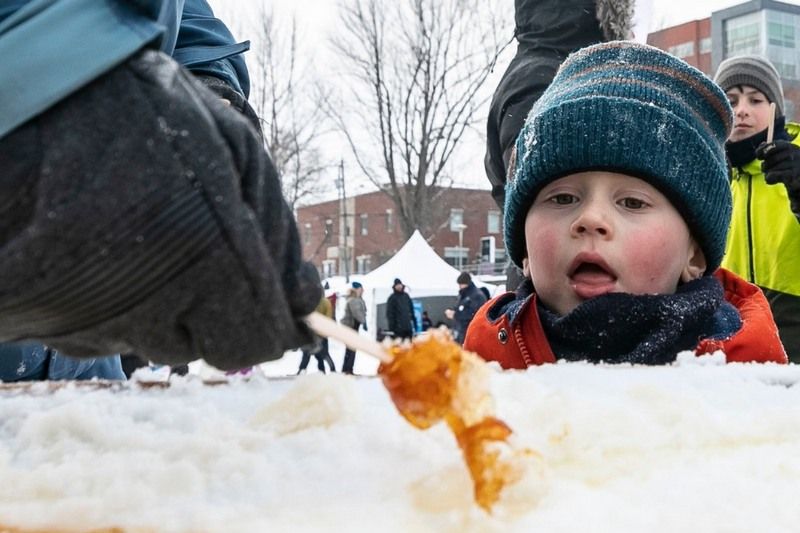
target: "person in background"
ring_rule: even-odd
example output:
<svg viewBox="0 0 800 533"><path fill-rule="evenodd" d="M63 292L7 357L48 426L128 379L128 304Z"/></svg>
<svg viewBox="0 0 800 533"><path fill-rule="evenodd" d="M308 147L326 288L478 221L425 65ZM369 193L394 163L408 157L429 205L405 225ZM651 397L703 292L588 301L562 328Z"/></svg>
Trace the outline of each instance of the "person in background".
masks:
<svg viewBox="0 0 800 533"><path fill-rule="evenodd" d="M433 324L431 320L427 311L428 310L423 310L421 320L421 329L423 332L428 330L433 327Z"/></svg>
<svg viewBox="0 0 800 533"><path fill-rule="evenodd" d="M259 134L258 121L246 100L250 84L241 54L249 45L235 41L204 0L101 0L94 2L59 0L10 0L0 4L0 94L15 96L0 99L0 199L0 259L5 267L0 283L0 341L35 339L70 356L93 357L113 353L134 353L160 364L179 365L201 357L219 369L237 369L280 357L285 351L311 342L312 336L303 318L316 307L322 290L315 268L301 259L301 248L292 213L282 196L279 179Z"/></svg>
<svg viewBox="0 0 800 533"><path fill-rule="evenodd" d="M445 310L445 314L448 319L454 320L454 330L453 334L456 341L460 344L464 343L466 333L469 325L478 310L487 300L486 295L472 282L471 275L467 272L461 272L457 278L457 282L459 286L459 292L458 301L455 309L449 309Z"/></svg>
<svg viewBox="0 0 800 533"><path fill-rule="evenodd" d="M604 41L632 38L633 18L635 0L514 0L515 27L514 36L518 44L515 55L498 83L491 102L486 124L487 142L484 162L486 174L492 188L491 194L500 208L504 208L505 188L512 148L531 108L551 82L563 60L571 53L583 47ZM524 280L519 270L511 263L507 271L507 285L511 290Z"/></svg>
<svg viewBox="0 0 800 533"><path fill-rule="evenodd" d="M344 315L341 321L342 324L356 331L361 327L367 332L366 317L366 304L362 298L363 290L362 284L358 282L352 282L347 298ZM355 351L346 346L342 368L342 373L347 374L353 374L355 359Z"/></svg>
<svg viewBox="0 0 800 533"><path fill-rule="evenodd" d="M785 121L783 89L778 72L767 59L759 56L745 55L727 59L720 64L714 80L725 91L734 112L734 129L725 146L731 169L731 187L733 202L733 215L722 265L760 287L767 297L790 361L800 364L800 231L800 124ZM767 143L767 131L770 124L770 102L776 105L773 142Z"/></svg>
<svg viewBox="0 0 800 533"><path fill-rule="evenodd" d="M405 286L399 278L394 278L393 291L387 300L386 305L386 315L388 328L392 333L392 338L397 339L411 339L415 330L417 329L416 318L411 298L405 290Z"/></svg>
<svg viewBox="0 0 800 533"><path fill-rule="evenodd" d="M305 372L312 355L317 359L317 368L322 373L326 373L325 367L325 363L327 363L331 372L335 372L335 366L329 352L329 347L328 338L315 336L317 341L313 347L309 347L303 348L301 362L297 374ZM322 296L318 305L315 311L333 320L334 313L332 305L328 297Z"/></svg>
<svg viewBox="0 0 800 533"><path fill-rule="evenodd" d="M586 47L567 58L550 86L534 106L515 145L514 170L507 185L504 218L504 242L511 259L525 272L526 280L517 290L494 298L481 308L468 330L464 347L506 368L520 369L557 360L664 365L675 360L679 352L691 350L698 355L724 351L728 362L787 362L767 301L758 287L720 267L732 209L724 144L731 130L732 112L724 92L703 73L674 56L653 47L631 42L618 41Z"/></svg>
<svg viewBox="0 0 800 533"><path fill-rule="evenodd" d="M66 356L50 348L39 343L1 343L0 348L0 381L6 383L10 382L52 380L89 380L93 379L112 380L126 380L122 367L119 356L113 356L79 359Z"/></svg>

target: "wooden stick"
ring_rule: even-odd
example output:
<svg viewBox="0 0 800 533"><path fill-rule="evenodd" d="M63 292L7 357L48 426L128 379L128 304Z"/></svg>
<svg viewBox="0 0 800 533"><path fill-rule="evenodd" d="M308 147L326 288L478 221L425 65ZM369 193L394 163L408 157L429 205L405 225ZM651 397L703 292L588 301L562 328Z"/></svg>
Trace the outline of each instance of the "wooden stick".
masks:
<svg viewBox="0 0 800 533"><path fill-rule="evenodd" d="M776 105L773 101L770 105L770 114L767 132L767 136L766 141L768 143L772 142L773 138L774 128L775 115L776 111Z"/></svg>
<svg viewBox="0 0 800 533"><path fill-rule="evenodd" d="M366 337L360 335L352 329L338 323L324 315L318 312L312 312L306 319L308 326L316 333L321 336L334 338L354 350L362 352L372 356L384 363L390 362L392 358L384 349L381 344Z"/></svg>

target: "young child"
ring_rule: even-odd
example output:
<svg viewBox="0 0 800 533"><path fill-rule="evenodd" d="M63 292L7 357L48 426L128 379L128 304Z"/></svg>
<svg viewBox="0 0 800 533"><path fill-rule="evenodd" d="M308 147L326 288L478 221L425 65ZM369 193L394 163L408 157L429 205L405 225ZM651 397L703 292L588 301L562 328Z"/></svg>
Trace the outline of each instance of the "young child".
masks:
<svg viewBox="0 0 800 533"><path fill-rule="evenodd" d="M787 362L766 298L757 287L719 268L732 207L723 145L731 129L732 113L724 93L710 79L681 60L647 45L618 41L587 47L571 55L530 113L516 143L516 154L506 190L504 231L507 254L525 273L527 280L516 292L500 296L483 305L468 329L465 347L506 368L523 368L560 359L655 364L672 362L679 351L694 350L698 355L723 349L729 361Z"/></svg>
<svg viewBox="0 0 800 533"><path fill-rule="evenodd" d="M770 304L783 343L790 361L800 363L800 263L796 260L800 245L800 124L785 121L783 92L780 75L765 57L746 55L729 58L721 63L714 80L726 93L734 112L734 129L725 147L732 169L731 187L733 202L732 220L723 263L724 267L758 285L764 292ZM770 120L770 102L776 105L773 141L766 144L767 132Z"/></svg>

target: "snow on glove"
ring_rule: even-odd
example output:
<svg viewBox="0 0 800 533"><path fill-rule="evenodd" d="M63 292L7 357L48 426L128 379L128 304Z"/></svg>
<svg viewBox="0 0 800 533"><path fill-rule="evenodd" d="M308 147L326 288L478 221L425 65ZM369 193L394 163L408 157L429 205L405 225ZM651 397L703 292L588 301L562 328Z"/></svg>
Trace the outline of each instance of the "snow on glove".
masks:
<svg viewBox="0 0 800 533"><path fill-rule="evenodd" d="M756 156L763 161L761 166L767 183L772 185L780 183L784 184L791 202L791 207L794 214L800 217L800 148L786 140L776 140L770 143L763 143L756 149Z"/></svg>
<svg viewBox="0 0 800 533"><path fill-rule="evenodd" d="M315 267L301 261L299 240L291 212L282 197L278 178L256 132L244 118L203 87L166 55L144 50L0 140L0 168L4 168L0 204L0 340L37 339L69 355L84 356L134 352L157 362L175 365L201 357L220 369L233 369L280 357L285 350L308 343L313 339L301 318L314 310L322 294Z"/></svg>
<svg viewBox="0 0 800 533"><path fill-rule="evenodd" d="M219 98L223 99L227 102L235 109L245 116L259 133L262 133L260 120L252 107L244 96L238 92L230 85L222 79L213 76L202 74L194 75L204 86L216 94Z"/></svg>

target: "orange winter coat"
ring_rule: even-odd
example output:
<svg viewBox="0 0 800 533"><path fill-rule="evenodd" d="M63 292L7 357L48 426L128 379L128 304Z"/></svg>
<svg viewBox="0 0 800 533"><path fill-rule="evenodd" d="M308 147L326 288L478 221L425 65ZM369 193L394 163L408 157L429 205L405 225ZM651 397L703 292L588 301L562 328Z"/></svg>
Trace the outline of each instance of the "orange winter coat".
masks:
<svg viewBox="0 0 800 533"><path fill-rule="evenodd" d="M470 324L464 344L465 349L475 352L488 361L496 361L505 369L523 369L529 366L556 362L555 357L540 322L534 294L524 303L512 324L505 313L493 321L489 319L490 311L498 306L502 307L516 296L510 292L492 299L481 307ZM768 302L759 288L727 270L720 268L714 273L723 285L725 299L739 311L743 327L726 340L702 339L695 349L697 355L709 354L721 349L726 354L728 362L766 362L787 363L787 357L777 331Z"/></svg>

